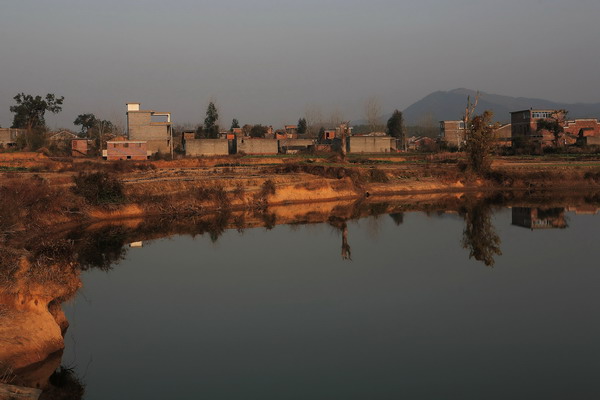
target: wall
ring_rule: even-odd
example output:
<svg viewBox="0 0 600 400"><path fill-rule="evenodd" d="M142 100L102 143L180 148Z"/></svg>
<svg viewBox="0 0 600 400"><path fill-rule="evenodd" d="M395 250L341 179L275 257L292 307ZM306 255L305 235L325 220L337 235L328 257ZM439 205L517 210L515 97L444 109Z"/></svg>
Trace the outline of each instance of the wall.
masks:
<svg viewBox="0 0 600 400"><path fill-rule="evenodd" d="M145 160L148 158L147 153L148 149L147 147L147 143L143 142L138 142L134 143L125 141L119 141L115 142L107 142L107 146L106 153L107 160L125 160L129 159L134 160Z"/></svg>
<svg viewBox="0 0 600 400"><path fill-rule="evenodd" d="M0 145L7 146L14 145L16 141L17 136L25 134L26 130L22 129L0 128Z"/></svg>
<svg viewBox="0 0 600 400"><path fill-rule="evenodd" d="M168 126L171 124L164 122L152 122L151 117L152 111L131 111L127 113L128 119L128 131L130 140L169 140L169 135Z"/></svg>
<svg viewBox="0 0 600 400"><path fill-rule="evenodd" d="M242 152L246 154L278 154L278 141L275 139L263 139L241 138L237 140L237 153Z"/></svg>
<svg viewBox="0 0 600 400"><path fill-rule="evenodd" d="M229 147L227 139L187 139L185 143L186 155L191 156L204 156L225 155L229 155Z"/></svg>
<svg viewBox="0 0 600 400"><path fill-rule="evenodd" d="M383 153L390 152L393 147L393 138L389 137L380 137L358 136L352 136L348 138L348 153Z"/></svg>
<svg viewBox="0 0 600 400"><path fill-rule="evenodd" d="M306 150L314 144L314 140L310 139L283 139L279 141L279 151L282 153L287 153L291 154L302 150Z"/></svg>

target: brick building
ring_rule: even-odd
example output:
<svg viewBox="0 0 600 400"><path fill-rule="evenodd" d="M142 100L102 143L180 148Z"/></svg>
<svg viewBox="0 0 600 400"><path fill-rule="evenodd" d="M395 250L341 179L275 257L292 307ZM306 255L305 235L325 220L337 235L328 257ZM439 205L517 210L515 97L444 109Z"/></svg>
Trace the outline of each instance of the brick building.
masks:
<svg viewBox="0 0 600 400"><path fill-rule="evenodd" d="M440 130L439 137L441 141L446 142L450 146L459 148L463 146L465 138L465 125L464 121L455 120L453 121L440 121Z"/></svg>
<svg viewBox="0 0 600 400"><path fill-rule="evenodd" d="M574 119L576 120L566 121L563 126L566 139L568 144L578 143L583 145L590 144L600 144L600 122L596 119Z"/></svg>
<svg viewBox="0 0 600 400"><path fill-rule="evenodd" d="M71 142L71 151L72 157L85 157L89 155L90 146L89 145L89 141L88 139L80 138L76 138L78 139L73 139Z"/></svg>
<svg viewBox="0 0 600 400"><path fill-rule="evenodd" d="M530 143L540 147L549 146L553 144L554 137L551 132L544 130L538 131L538 122L541 120L550 122L555 121L563 124L565 116L560 110L539 109L520 110L511 113L511 137L514 146L523 143Z"/></svg>
<svg viewBox="0 0 600 400"><path fill-rule="evenodd" d="M148 145L146 141L116 140L114 141L108 141L106 150L103 150L103 158L109 161L122 160L147 160L152 153L148 148Z"/></svg>
<svg viewBox="0 0 600 400"><path fill-rule="evenodd" d="M153 154L158 152L167 153L172 152L172 125L170 112L158 112L150 110L140 110L140 103L127 103L127 121L128 137L130 141L139 142L143 141L147 143L148 150Z"/></svg>

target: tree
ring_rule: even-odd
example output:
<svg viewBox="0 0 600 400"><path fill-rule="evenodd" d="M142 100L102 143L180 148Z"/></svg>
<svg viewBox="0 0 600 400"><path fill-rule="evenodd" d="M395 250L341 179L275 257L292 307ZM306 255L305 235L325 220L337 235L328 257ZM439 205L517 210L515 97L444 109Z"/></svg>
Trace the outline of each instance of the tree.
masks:
<svg viewBox="0 0 600 400"><path fill-rule="evenodd" d="M466 126L465 148L468 164L471 170L477 174L485 174L489 171L491 164L491 159L490 157L493 146L494 139L493 135L497 125L492 123L493 113L488 110L482 114L473 117Z"/></svg>
<svg viewBox="0 0 600 400"><path fill-rule="evenodd" d="M250 136L250 133L253 127L253 126L249 124L246 124L242 126L242 134L245 138L246 137Z"/></svg>
<svg viewBox="0 0 600 400"><path fill-rule="evenodd" d="M309 137L314 137L317 131L317 124L323 122L323 116L320 105L314 104L310 104L306 106L305 113L305 118L307 122L307 133Z"/></svg>
<svg viewBox="0 0 600 400"><path fill-rule="evenodd" d="M219 118L218 111L213 101L211 101L208 106L206 112L206 117L204 121L204 131L207 137L212 138L218 138L219 130L217 123Z"/></svg>
<svg viewBox="0 0 600 400"><path fill-rule="evenodd" d="M264 126L260 124L257 124L252 127L250 131L249 136L253 138L264 138L266 134L268 131L268 127Z"/></svg>
<svg viewBox="0 0 600 400"><path fill-rule="evenodd" d="M76 126L81 126L80 132L82 136L88 136L90 131L97 123L97 119L94 114L79 114L73 123Z"/></svg>
<svg viewBox="0 0 600 400"><path fill-rule="evenodd" d="M30 133L34 130L46 129L44 116L46 111L56 114L62 110L62 104L65 97L57 97L53 94L47 94L45 98L21 93L14 97L16 105L10 107L10 111L15 114L13 120L12 128L26 129Z"/></svg>
<svg viewBox="0 0 600 400"><path fill-rule="evenodd" d="M93 140L93 146L97 154L102 147L102 142L106 134L111 133L116 129L111 121L98 119L94 114L90 113L91 114L79 114L73 124L77 126L81 125L81 130L80 134L82 137L86 137Z"/></svg>
<svg viewBox="0 0 600 400"><path fill-rule="evenodd" d="M391 136L401 140L402 146L404 149L405 145L405 138L404 125L403 114L399 110L395 110L392 115L387 122L387 133Z"/></svg>
<svg viewBox="0 0 600 400"><path fill-rule="evenodd" d="M307 131L307 122L305 118L300 118L298 121L297 129L297 133L301 135L305 134Z"/></svg>
<svg viewBox="0 0 600 400"><path fill-rule="evenodd" d="M232 133L234 128L235 129L240 128L239 121L235 118L233 118L230 130Z"/></svg>
<svg viewBox="0 0 600 400"><path fill-rule="evenodd" d="M555 147L559 147L561 144L561 140L563 136L564 130L563 125L567 115L568 111L563 109L552 112L551 116L547 119L539 119L537 122L537 132L545 130L550 132L553 136L553 143Z"/></svg>
<svg viewBox="0 0 600 400"><path fill-rule="evenodd" d="M377 97L373 96L370 96L365 103L365 115L367 122L370 128L373 133L381 128L380 122L381 116L381 105Z"/></svg>

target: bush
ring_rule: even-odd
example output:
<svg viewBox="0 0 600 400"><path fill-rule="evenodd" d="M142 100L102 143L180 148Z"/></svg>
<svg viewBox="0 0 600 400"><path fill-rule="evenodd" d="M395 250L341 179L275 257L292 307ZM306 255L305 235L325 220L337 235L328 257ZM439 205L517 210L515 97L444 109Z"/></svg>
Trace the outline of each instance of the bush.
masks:
<svg viewBox="0 0 600 400"><path fill-rule="evenodd" d="M385 183L389 182L389 179L386 173L379 169L375 168L370 170L370 181L373 182L381 183Z"/></svg>
<svg viewBox="0 0 600 400"><path fill-rule="evenodd" d="M103 204L119 203L124 201L123 186L121 181L104 172L97 172L93 173L81 173L77 176L73 178L75 186L73 190L77 194L85 198L88 203L96 205Z"/></svg>
<svg viewBox="0 0 600 400"><path fill-rule="evenodd" d="M270 195L274 195L276 192L276 187L273 181L271 180L267 180L262 184L261 188L260 197L264 198L265 199Z"/></svg>

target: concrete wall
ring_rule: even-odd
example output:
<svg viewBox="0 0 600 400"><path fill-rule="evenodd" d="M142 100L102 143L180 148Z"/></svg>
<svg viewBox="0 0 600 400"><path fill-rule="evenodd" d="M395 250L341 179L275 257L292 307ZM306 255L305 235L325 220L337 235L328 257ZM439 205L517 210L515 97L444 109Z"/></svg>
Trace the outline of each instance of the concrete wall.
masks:
<svg viewBox="0 0 600 400"><path fill-rule="evenodd" d="M186 155L191 156L204 156L227 155L229 154L229 145L227 139L189 139L185 141Z"/></svg>
<svg viewBox="0 0 600 400"><path fill-rule="evenodd" d="M310 139L283 139L279 141L279 151L282 153L290 153L297 152L301 150L307 150L310 146L314 145L314 140Z"/></svg>
<svg viewBox="0 0 600 400"><path fill-rule="evenodd" d="M246 154L278 154L278 140L274 139L266 139L238 138L237 141L237 153L242 152Z"/></svg>
<svg viewBox="0 0 600 400"><path fill-rule="evenodd" d="M165 153L170 153L170 144L169 146L170 141L168 139L164 139L162 140L146 140L148 149L153 154L158 152Z"/></svg>
<svg viewBox="0 0 600 400"><path fill-rule="evenodd" d="M347 144L349 153L389 153L391 149L395 147L394 143L394 139L390 137L380 137L358 136L352 136L347 139L349 144Z"/></svg>
<svg viewBox="0 0 600 400"><path fill-rule="evenodd" d="M169 140L169 133L168 126L171 124L164 122L152 122L151 118L152 112L150 111L131 111L127 113L128 121L128 131L130 140L142 141L147 140L147 141L154 140Z"/></svg>

